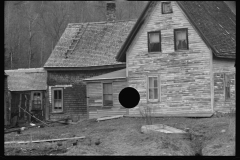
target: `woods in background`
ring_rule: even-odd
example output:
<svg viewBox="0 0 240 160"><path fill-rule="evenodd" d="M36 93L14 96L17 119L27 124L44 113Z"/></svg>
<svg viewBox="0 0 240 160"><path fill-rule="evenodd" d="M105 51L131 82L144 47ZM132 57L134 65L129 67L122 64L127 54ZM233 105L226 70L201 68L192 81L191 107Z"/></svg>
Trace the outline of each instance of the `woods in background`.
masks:
<svg viewBox="0 0 240 160"><path fill-rule="evenodd" d="M54 47L58 41L66 27L68 23L95 22L102 21L106 21L106 1L5 1L4 6L4 55L5 69L34 68L42 67L50 55ZM140 15L146 4L146 1L116 1L116 16L117 20L137 19Z"/></svg>

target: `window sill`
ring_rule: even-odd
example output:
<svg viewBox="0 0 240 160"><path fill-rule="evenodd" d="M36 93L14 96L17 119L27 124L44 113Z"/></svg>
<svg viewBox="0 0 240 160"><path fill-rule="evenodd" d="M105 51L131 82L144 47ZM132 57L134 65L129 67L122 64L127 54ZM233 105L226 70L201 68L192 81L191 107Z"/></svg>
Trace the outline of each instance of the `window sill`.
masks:
<svg viewBox="0 0 240 160"><path fill-rule="evenodd" d="M110 109L114 106L102 106L101 110L102 109Z"/></svg>
<svg viewBox="0 0 240 160"><path fill-rule="evenodd" d="M64 114L63 110L62 112L50 112L50 114Z"/></svg>
<svg viewBox="0 0 240 160"><path fill-rule="evenodd" d="M175 52L188 51L190 50L188 49L183 49L179 50L175 50Z"/></svg>
<svg viewBox="0 0 240 160"><path fill-rule="evenodd" d="M159 101L158 100L154 101L149 101L148 99L148 103L155 104L155 103L159 103Z"/></svg>
<svg viewBox="0 0 240 160"><path fill-rule="evenodd" d="M148 52L148 55L155 54L161 54L163 52L159 51L157 52Z"/></svg>

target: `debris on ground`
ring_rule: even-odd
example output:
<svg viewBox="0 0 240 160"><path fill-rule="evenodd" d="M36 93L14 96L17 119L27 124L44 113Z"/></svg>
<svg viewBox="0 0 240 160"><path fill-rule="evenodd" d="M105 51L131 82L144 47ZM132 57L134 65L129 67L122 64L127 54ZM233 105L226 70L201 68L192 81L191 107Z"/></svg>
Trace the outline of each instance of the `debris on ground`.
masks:
<svg viewBox="0 0 240 160"><path fill-rule="evenodd" d="M84 136L82 137L74 137L68 138L54 139L42 140L28 141L16 141L4 142L4 144L16 144L14 143L21 144L32 143L47 142L61 141L73 139L81 139L86 137Z"/></svg>
<svg viewBox="0 0 240 160"><path fill-rule="evenodd" d="M114 116L111 116L98 118L97 121L99 122L100 121L112 119L119 118L123 117L123 115L118 115Z"/></svg>

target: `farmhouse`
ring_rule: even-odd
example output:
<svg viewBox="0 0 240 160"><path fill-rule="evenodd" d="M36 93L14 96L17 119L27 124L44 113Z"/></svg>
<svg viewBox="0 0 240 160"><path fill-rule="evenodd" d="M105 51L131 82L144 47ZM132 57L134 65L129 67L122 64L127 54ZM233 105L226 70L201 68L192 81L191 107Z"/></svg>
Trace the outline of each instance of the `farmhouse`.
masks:
<svg viewBox="0 0 240 160"><path fill-rule="evenodd" d="M87 79L88 106L89 110L97 106L103 109L107 103L111 105L112 109L120 111L121 106L117 104L116 97L119 93L118 89L114 89L116 83L135 88L140 93L140 101L137 107L125 111L125 115L132 116L140 116L140 110L144 107L150 107L152 112L152 116L175 116L208 117L212 115L215 111L227 112L231 109L235 109L235 70L234 66L236 50L236 16L228 7L224 2L202 1L156 1L149 2L128 36L117 55L116 58L118 62L126 63L125 77L121 76L113 76L117 72L113 72L112 78L108 77L111 73ZM111 101L104 101L104 97L110 97ZM94 117L94 112L92 111Z"/></svg>
<svg viewBox="0 0 240 160"><path fill-rule="evenodd" d="M119 21L116 20L115 9L115 3L108 2L107 5L107 21L101 22L73 23L68 24L68 25L44 66L48 73L47 79L49 103L49 116L50 120L57 120L69 117L75 121L88 118L87 103L86 86L83 82L84 79L115 71L120 70L126 67L125 62L117 62L115 58L118 52L131 30L136 21L135 20Z"/></svg>
<svg viewBox="0 0 240 160"><path fill-rule="evenodd" d="M12 124L17 122L18 124L23 123L29 122L33 120L24 110L42 120L48 116L48 110L46 102L46 98L47 82L46 84L47 76L47 72L42 68L33 68L29 69L6 70L4 72L8 75L5 87L8 86L8 93L6 94L7 98L5 99L7 103L4 114L6 118L5 119L5 124L7 125Z"/></svg>

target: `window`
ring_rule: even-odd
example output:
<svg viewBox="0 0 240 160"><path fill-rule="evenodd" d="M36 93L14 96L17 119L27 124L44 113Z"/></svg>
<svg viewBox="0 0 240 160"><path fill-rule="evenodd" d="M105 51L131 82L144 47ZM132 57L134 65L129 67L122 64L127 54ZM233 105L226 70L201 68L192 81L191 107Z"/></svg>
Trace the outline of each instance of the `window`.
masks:
<svg viewBox="0 0 240 160"><path fill-rule="evenodd" d="M173 12L171 2L162 2L162 14L174 13Z"/></svg>
<svg viewBox="0 0 240 160"><path fill-rule="evenodd" d="M55 88L51 90L53 91L52 94L53 92L52 99L52 111L55 112L63 112L63 89L61 88Z"/></svg>
<svg viewBox="0 0 240 160"><path fill-rule="evenodd" d="M158 101L159 97L159 90L158 81L158 77L156 76L152 76L150 77L149 75L148 80L148 100L151 101Z"/></svg>
<svg viewBox="0 0 240 160"><path fill-rule="evenodd" d="M42 96L41 92L33 92L32 106L32 110L41 110L42 108Z"/></svg>
<svg viewBox="0 0 240 160"><path fill-rule="evenodd" d="M182 50L188 50L188 30L186 29L174 29L174 39L175 51Z"/></svg>
<svg viewBox="0 0 240 160"><path fill-rule="evenodd" d="M148 32L148 52L161 52L161 42L160 33L161 35L160 31L156 31L152 32Z"/></svg>
<svg viewBox="0 0 240 160"><path fill-rule="evenodd" d="M113 102L112 87L112 83L103 83L103 106L113 106Z"/></svg>
<svg viewBox="0 0 240 160"><path fill-rule="evenodd" d="M228 75L226 74L224 74L224 78L225 92L225 100L226 100L230 99L230 80Z"/></svg>

